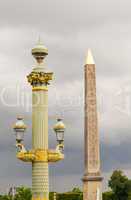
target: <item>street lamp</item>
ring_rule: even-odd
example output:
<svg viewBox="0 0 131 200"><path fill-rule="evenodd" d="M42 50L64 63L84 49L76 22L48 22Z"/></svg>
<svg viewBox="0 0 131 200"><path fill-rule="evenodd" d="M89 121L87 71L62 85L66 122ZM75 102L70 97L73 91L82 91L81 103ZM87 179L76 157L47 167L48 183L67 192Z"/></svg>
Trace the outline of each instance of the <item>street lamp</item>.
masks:
<svg viewBox="0 0 131 200"><path fill-rule="evenodd" d="M54 128L53 128L56 134L56 138L59 145L63 144L64 140L64 136L65 126L62 120L63 119L58 118L57 121L57 122L54 126Z"/></svg>
<svg viewBox="0 0 131 200"><path fill-rule="evenodd" d="M21 143L22 142L24 138L24 134L26 130L27 127L24 122L22 117L17 117L17 120L13 127L15 133L16 139L16 141L17 143Z"/></svg>
<svg viewBox="0 0 131 200"><path fill-rule="evenodd" d="M32 49L32 55L36 60L36 64L29 75L28 74L27 79L30 84L32 88L32 149L27 151L22 143L26 126L24 123L23 118L19 117L18 116L17 121L13 127L16 137L16 144L17 150L16 154L17 158L23 161L27 162L31 162L32 166L32 200L49 200L49 175L48 164L59 161L64 159L63 149L64 145L64 134L65 126L61 119L58 119L56 124L53 129L55 130L58 143L55 149L49 149L48 146L48 87L50 82L53 78L53 72L49 72L46 68L44 62L45 57L48 55L48 49L39 41L37 45Z"/></svg>

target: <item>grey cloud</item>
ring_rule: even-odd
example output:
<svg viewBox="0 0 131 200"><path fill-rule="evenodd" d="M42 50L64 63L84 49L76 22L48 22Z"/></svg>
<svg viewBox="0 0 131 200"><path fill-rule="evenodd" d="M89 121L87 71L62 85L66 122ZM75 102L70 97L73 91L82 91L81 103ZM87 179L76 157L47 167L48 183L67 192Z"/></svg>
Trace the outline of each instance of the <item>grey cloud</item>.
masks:
<svg viewBox="0 0 131 200"><path fill-rule="evenodd" d="M7 0L3 2L1 2L1 22L3 19L4 23L4 24L8 24L10 27L10 24L14 24L15 26L36 24L40 29L42 23L45 28L46 28L54 30L57 28L57 30L62 31L62 27L65 27L67 33L68 31L67 26L75 29L77 29L82 26L81 25L85 26L87 21L87 24L91 24L95 26L96 26L97 23L101 23L104 21L110 20L116 18L114 19L128 18L130 15L130 1L125 2L121 1L111 1L105 2L104 0L98 1L94 0L90 2L85 1L87 0L77 1L72 0L70 1L64 1L56 0L52 2L51 0L47 1L43 1L39 0L38 3L34 0L26 2L25 0L21 2L14 0L13 3L12 3ZM6 10L7 16L6 18L4 10ZM76 25L73 27L71 26Z"/></svg>

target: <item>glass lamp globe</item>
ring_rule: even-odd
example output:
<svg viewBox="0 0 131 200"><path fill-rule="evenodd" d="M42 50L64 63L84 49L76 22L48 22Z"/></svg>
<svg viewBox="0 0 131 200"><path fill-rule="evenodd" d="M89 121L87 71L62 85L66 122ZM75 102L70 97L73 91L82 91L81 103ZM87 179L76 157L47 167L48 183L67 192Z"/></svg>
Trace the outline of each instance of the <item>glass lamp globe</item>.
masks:
<svg viewBox="0 0 131 200"><path fill-rule="evenodd" d="M22 140L23 142L24 136L24 134L27 127L24 122L22 117L17 117L17 120L13 127L15 133L16 139L16 140L19 144Z"/></svg>
<svg viewBox="0 0 131 200"><path fill-rule="evenodd" d="M62 120L63 119L58 118L60 119L57 119L57 123L55 124L53 128L56 134L56 138L58 143L60 144L64 142L64 136L65 126Z"/></svg>

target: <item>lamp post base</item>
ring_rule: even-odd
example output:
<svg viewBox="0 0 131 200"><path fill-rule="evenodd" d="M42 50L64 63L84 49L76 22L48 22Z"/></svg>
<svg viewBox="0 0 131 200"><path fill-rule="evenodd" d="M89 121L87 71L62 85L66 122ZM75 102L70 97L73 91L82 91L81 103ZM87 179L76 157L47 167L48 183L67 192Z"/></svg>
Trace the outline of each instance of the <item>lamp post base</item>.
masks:
<svg viewBox="0 0 131 200"><path fill-rule="evenodd" d="M49 198L41 195L36 195L38 196L32 196L32 200L49 200Z"/></svg>

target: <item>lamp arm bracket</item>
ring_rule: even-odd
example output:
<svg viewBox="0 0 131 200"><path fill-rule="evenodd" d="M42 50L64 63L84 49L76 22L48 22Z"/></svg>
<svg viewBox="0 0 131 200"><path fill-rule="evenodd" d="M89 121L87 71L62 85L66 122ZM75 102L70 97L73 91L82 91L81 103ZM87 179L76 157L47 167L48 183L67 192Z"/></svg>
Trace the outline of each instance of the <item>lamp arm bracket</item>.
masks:
<svg viewBox="0 0 131 200"><path fill-rule="evenodd" d="M64 144L62 142L61 144L57 144L56 148L56 152L57 151L61 152L60 149L64 149Z"/></svg>
<svg viewBox="0 0 131 200"><path fill-rule="evenodd" d="M56 162L64 159L64 154L60 152L62 151L59 150L59 148L54 149L56 150L48 150L48 162Z"/></svg>
<svg viewBox="0 0 131 200"><path fill-rule="evenodd" d="M56 162L64 159L64 154L59 151L61 150L57 149L53 150L47 150L38 149L34 150L26 151L21 151L17 152L17 158L25 162Z"/></svg>
<svg viewBox="0 0 131 200"><path fill-rule="evenodd" d="M25 162L32 162L36 159L36 155L31 151L21 152L23 151L19 152L18 152L16 156L17 156L17 158Z"/></svg>
<svg viewBox="0 0 131 200"><path fill-rule="evenodd" d="M22 143L16 143L16 148L17 154L19 152L23 152L23 153L27 152L26 148L25 147Z"/></svg>

